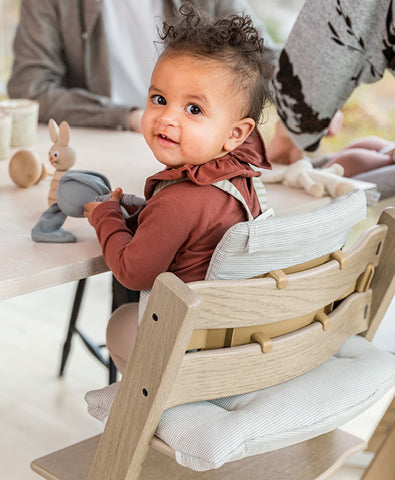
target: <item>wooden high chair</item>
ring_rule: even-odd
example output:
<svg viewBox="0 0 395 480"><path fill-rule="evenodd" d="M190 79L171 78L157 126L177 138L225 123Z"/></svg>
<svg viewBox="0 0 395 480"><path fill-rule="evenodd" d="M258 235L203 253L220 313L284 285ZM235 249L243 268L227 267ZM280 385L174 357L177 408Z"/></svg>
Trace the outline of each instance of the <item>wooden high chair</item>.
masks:
<svg viewBox="0 0 395 480"><path fill-rule="evenodd" d="M41 458L32 463L33 470L48 480L67 480L240 479L325 479L343 464L348 456L365 447L364 442L336 428L369 406L371 397L378 398L395 384L395 360L389 353L380 351L366 340L372 339L395 291L395 207L384 211L377 226L370 228L347 252L339 251L322 263L294 273L275 272L266 277L242 280L214 280L185 284L171 273L164 273L157 278L138 332L138 336L121 381L103 434ZM258 431L253 438L246 437L228 455L230 462L215 470L193 471L175 462L174 457L184 465L197 436L202 443L200 454L211 441L216 456L216 448L222 449L238 428L228 422L235 413L229 405L236 401L241 408L248 403L249 408L269 396L273 397L272 407L290 397L281 414L291 421L302 413L313 396L328 388L333 389L319 405L324 409L337 405L335 397L347 390L348 382L352 382L346 397L365 384L364 399L347 406L345 415L335 414L332 423L322 418L309 422L320 408L314 407L306 420L310 425L304 430L286 425L276 438L268 439ZM261 429L267 428L268 418L277 429L281 413L270 415L266 407L251 420L243 409L240 422L243 429L248 424L253 430L261 415L266 416ZM217 432L209 432L212 422L206 412L206 408L221 410L226 433L219 432L216 440L212 438ZM222 329L225 347L207 348L207 331ZM247 344L232 346L239 327L249 327ZM285 322L277 333L270 328L275 322ZM190 454L202 469L201 457L195 453ZM374 368L370 366L377 355L382 355ZM157 436L169 438L172 447ZM329 376L334 367L340 374ZM291 398L298 388L303 393ZM174 421L178 427L171 431ZM314 422L322 424L317 430Z"/></svg>

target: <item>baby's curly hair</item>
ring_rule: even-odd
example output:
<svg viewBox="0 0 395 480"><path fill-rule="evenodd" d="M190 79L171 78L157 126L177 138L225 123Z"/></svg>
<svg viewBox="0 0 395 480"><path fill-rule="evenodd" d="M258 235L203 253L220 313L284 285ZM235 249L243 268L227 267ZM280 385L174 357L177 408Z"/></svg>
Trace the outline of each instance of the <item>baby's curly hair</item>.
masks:
<svg viewBox="0 0 395 480"><path fill-rule="evenodd" d="M237 80L237 87L242 91L247 90L248 94L245 117L250 117L258 124L267 98L267 93L264 86L264 68L262 57L264 49L263 40L253 25L251 18L246 15L239 15L235 14L222 19L213 19L207 15L195 9L189 2L184 2L172 22L164 21L162 30L159 34L165 45L164 55L186 53L194 56L219 60L231 70Z"/></svg>

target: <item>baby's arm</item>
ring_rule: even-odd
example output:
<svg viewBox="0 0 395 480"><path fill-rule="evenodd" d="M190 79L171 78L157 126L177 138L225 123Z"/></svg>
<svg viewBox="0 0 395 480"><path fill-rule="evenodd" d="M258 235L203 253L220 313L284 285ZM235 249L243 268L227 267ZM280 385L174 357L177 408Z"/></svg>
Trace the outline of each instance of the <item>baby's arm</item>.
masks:
<svg viewBox="0 0 395 480"><path fill-rule="evenodd" d="M179 249L185 242L198 219L191 212L190 205L186 204L184 196L171 196L165 195L167 189L164 189L149 200L139 216L139 225L135 233L129 229L119 206L113 202L102 202L93 214L92 221L107 265L121 283L129 289L140 290L151 288L156 277L161 273L168 270L174 259Z"/></svg>

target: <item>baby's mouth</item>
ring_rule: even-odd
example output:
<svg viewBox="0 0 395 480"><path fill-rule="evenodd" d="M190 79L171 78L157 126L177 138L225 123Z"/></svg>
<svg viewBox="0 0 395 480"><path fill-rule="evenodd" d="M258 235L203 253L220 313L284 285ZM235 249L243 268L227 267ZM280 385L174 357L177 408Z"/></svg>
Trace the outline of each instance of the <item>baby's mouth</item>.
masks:
<svg viewBox="0 0 395 480"><path fill-rule="evenodd" d="M160 143L168 145L176 145L179 143L164 134L158 134L157 136Z"/></svg>

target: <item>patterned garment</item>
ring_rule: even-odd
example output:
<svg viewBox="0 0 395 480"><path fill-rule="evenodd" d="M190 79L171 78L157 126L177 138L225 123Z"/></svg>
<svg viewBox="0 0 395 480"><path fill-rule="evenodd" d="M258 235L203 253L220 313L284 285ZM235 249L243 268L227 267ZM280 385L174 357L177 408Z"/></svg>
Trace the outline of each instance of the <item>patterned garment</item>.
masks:
<svg viewBox="0 0 395 480"><path fill-rule="evenodd" d="M278 68L272 81L273 95L279 114L289 131L292 139L299 147L309 151L315 150L319 145L320 140L325 133L333 115L343 105L357 85L361 83L372 83L381 79L386 69L395 75L395 0L306 0L302 10L288 39L281 54Z"/></svg>

